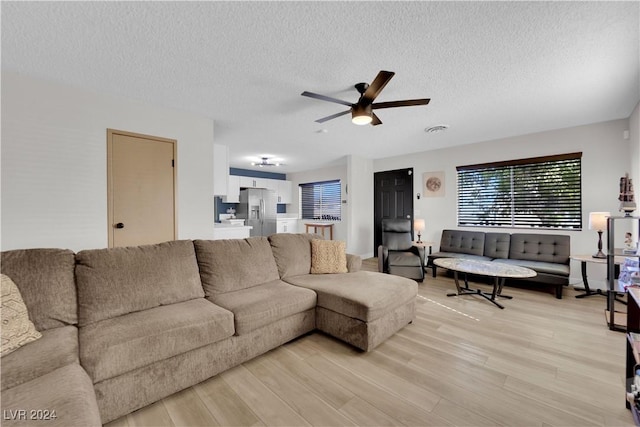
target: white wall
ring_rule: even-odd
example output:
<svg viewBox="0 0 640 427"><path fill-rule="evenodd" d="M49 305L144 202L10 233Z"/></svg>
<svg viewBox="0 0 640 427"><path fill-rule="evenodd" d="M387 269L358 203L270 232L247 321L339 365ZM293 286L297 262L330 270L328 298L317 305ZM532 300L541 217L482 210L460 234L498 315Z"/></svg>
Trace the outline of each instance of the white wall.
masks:
<svg viewBox="0 0 640 427"><path fill-rule="evenodd" d="M550 233L567 234L571 236L572 254L591 254L596 252L597 234L587 229L589 211L608 211L618 216L618 202L619 178L627 172L635 176L630 153L631 147L630 140L624 140L623 132L628 129L629 120L625 119L514 137L378 160L374 160L374 172L414 167L414 193L421 192L423 172L445 171L445 196L440 198L428 198L414 199L415 216L425 218L426 224L423 240L436 242L435 251L438 247L441 231L447 228L457 228L456 166L574 152L582 152L583 231L556 232L552 231L539 231ZM604 285L605 270L602 266L589 265L590 284ZM572 262L572 282L581 282L579 263ZM508 232L521 232L523 229L507 229Z"/></svg>
<svg viewBox="0 0 640 427"><path fill-rule="evenodd" d="M106 130L110 128L175 139L178 143L178 235L181 239L213 237L213 120L178 111L146 105L129 100L88 92L12 73L2 72L1 184L2 196L1 240L2 250L36 247L60 247L75 250L106 247L108 243L107 235Z"/></svg>
<svg viewBox="0 0 640 427"><path fill-rule="evenodd" d="M363 158L351 155L347 160L347 173L348 177L347 181L348 189L346 196L344 194L342 198L347 200L347 208L349 224L347 241L349 253L357 254L364 258L368 258L374 256L374 238L372 230L374 229L374 216L372 207L374 203L373 184L373 160Z"/></svg>

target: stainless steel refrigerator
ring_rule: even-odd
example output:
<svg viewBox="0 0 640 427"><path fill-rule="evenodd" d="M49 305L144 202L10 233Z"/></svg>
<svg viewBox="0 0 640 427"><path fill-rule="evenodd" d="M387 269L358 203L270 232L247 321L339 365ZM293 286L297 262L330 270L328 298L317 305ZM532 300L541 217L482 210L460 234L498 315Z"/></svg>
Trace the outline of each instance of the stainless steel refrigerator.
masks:
<svg viewBox="0 0 640 427"><path fill-rule="evenodd" d="M275 191L264 189L244 189L240 191L240 202L237 209L236 217L240 219L245 219L245 225L254 227L250 231L250 236L266 236L276 233L276 216L277 208Z"/></svg>

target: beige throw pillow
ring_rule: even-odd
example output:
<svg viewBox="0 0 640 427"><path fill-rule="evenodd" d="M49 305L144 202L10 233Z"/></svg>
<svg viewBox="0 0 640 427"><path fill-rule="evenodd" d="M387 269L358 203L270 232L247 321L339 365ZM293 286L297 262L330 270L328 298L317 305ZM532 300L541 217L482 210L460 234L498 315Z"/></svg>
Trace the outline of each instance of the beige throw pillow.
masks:
<svg viewBox="0 0 640 427"><path fill-rule="evenodd" d="M0 299L1 335L0 356L4 356L16 350L26 344L41 338L41 333L37 331L28 316L27 308L15 283L7 276L3 274L0 277Z"/></svg>
<svg viewBox="0 0 640 427"><path fill-rule="evenodd" d="M346 244L344 241L340 241L313 239L311 242L311 253L312 257L311 264L311 274L347 273Z"/></svg>

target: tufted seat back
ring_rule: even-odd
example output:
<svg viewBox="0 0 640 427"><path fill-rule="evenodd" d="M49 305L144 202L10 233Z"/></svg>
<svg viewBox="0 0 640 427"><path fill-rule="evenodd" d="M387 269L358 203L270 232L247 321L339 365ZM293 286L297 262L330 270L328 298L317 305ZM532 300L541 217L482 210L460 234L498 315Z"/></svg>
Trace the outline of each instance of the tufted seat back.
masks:
<svg viewBox="0 0 640 427"><path fill-rule="evenodd" d="M443 230L441 238L440 247L440 252L446 252L463 253L473 255L483 256L485 244L485 232L479 232L459 230Z"/></svg>
<svg viewBox="0 0 640 427"><path fill-rule="evenodd" d="M570 236L566 235L531 234L520 233L511 235L511 241L509 253L509 258L513 259L539 261L563 264L569 264L570 250Z"/></svg>

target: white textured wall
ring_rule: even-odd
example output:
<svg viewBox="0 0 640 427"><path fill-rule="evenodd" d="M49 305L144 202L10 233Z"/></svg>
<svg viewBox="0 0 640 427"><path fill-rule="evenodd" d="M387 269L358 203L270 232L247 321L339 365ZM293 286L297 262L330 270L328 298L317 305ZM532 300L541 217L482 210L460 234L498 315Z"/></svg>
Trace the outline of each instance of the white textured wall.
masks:
<svg viewBox="0 0 640 427"><path fill-rule="evenodd" d="M422 238L427 241L439 242L442 229L457 228L456 166L582 151L582 186L583 231L569 231L565 232L539 231L571 235L572 254L591 254L596 252L597 234L588 229L588 214L592 211L609 211L613 214L618 214L618 202L619 178L628 172L634 176L637 172L631 169L638 166L631 159L631 143L623 137L624 130L628 129L629 120L625 119L496 140L384 159L374 160L374 172L414 167L414 193L420 192L423 172L445 171L445 196L440 198L428 198L414 199L415 216L425 218L426 228ZM588 270L591 279L602 287L605 276L605 267L591 265ZM580 282L580 263L572 262L572 282ZM524 229L507 229L508 232L522 232ZM438 138L436 134L425 138ZM637 136L634 145L638 145Z"/></svg>
<svg viewBox="0 0 640 427"><path fill-rule="evenodd" d="M347 200L347 212L349 212L348 245L349 252L367 258L374 255L374 237L372 231L374 227L374 217L373 213L374 195L372 190L373 182L373 161L352 155L348 157L347 162L348 177L347 181L348 187L348 194L342 198Z"/></svg>
<svg viewBox="0 0 640 427"><path fill-rule="evenodd" d="M84 91L12 73L2 72L1 186L1 250L36 247L60 247L74 250L107 247L106 129L110 128L175 139L178 143L178 238L211 238L214 213L213 200L213 120L177 111L141 104L133 101Z"/></svg>

